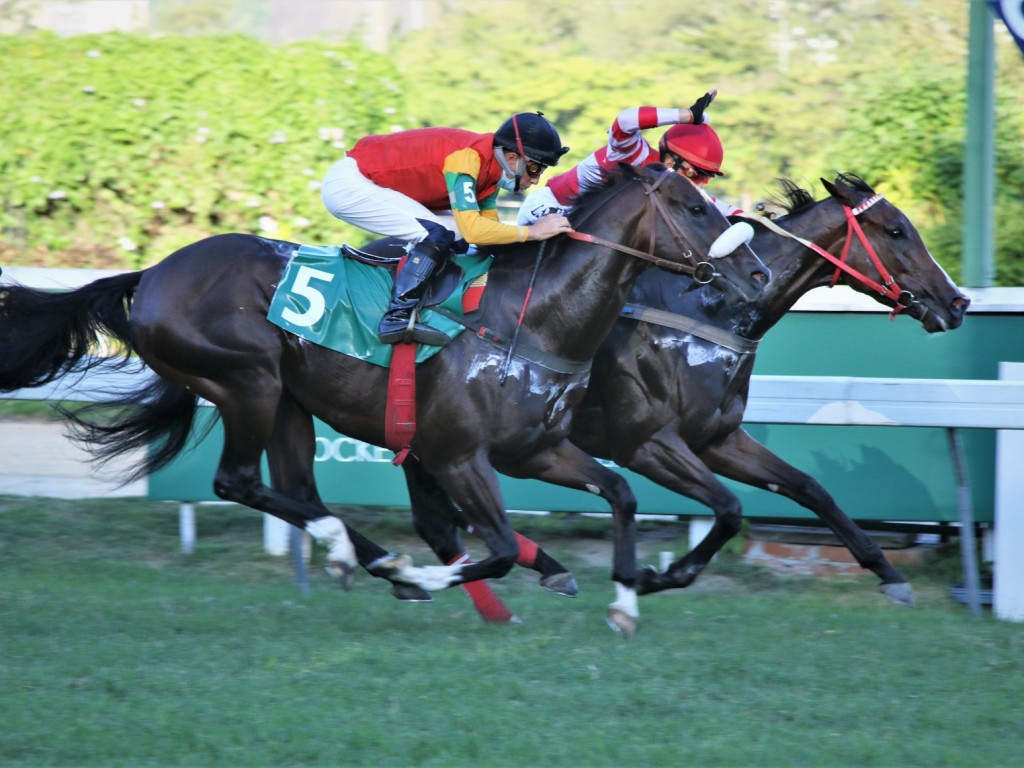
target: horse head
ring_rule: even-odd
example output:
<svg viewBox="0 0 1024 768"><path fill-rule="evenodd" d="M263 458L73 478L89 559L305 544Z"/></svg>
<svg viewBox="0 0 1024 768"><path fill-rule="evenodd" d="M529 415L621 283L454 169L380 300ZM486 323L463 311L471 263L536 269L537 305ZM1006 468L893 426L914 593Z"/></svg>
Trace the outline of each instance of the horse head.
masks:
<svg viewBox="0 0 1024 768"><path fill-rule="evenodd" d="M852 173L838 174L834 183L820 179L832 198L841 205L846 219L846 241L837 240L830 252L841 248L832 281L834 285L840 278L855 290L870 295L893 309L892 316L903 312L919 320L926 331L932 333L955 329L960 326L970 302L933 258L915 227L902 211Z"/></svg>
<svg viewBox="0 0 1024 768"><path fill-rule="evenodd" d="M577 239L601 240L600 235L605 232L616 239L623 250L671 271L691 275L698 285L712 283L724 293L744 302L754 301L770 280L770 271L748 246L754 231L745 223L731 224L703 192L680 175L659 164L635 166L620 162L618 171L609 174L605 185L581 197L574 206L573 219ZM644 201L640 206L625 205L621 196L623 184L632 184ZM614 209L604 203L615 199Z"/></svg>

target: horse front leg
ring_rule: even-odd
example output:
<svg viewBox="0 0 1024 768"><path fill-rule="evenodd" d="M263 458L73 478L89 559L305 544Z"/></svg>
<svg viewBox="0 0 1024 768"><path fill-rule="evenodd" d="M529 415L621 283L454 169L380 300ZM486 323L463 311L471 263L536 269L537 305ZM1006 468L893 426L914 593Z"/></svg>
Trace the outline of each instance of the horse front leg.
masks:
<svg viewBox="0 0 1024 768"><path fill-rule="evenodd" d="M533 570L540 574L539 586L553 593L568 597L577 597L579 590L578 585L571 571L564 566L547 552L536 542L516 530L515 534L519 549L516 564ZM471 526L469 531L473 533Z"/></svg>
<svg viewBox="0 0 1024 768"><path fill-rule="evenodd" d="M887 559L881 547L847 516L830 495L815 479L787 463L753 438L744 429L738 429L721 442L700 453L712 470L728 478L787 497L811 511L824 521L854 557L860 566L875 573L881 580L879 590L889 600L899 605L912 606L915 602L913 588Z"/></svg>
<svg viewBox="0 0 1024 768"><path fill-rule="evenodd" d="M458 510L447 493L423 467L415 457L410 455L402 464L409 493L414 526L418 534L445 565L468 564L471 560L462 543L458 525L465 525ZM461 584L483 621L490 623L519 623L519 619L507 608L498 596L484 580ZM402 595L396 593L396 598L405 599Z"/></svg>
<svg viewBox="0 0 1024 768"><path fill-rule="evenodd" d="M639 612L636 589L636 498L625 479L618 473L604 466L566 439L556 446L531 458L529 463L519 468L523 477L530 477L561 486L597 494L608 502L612 509L614 542L612 578L616 593L616 600L609 605L607 619L610 627L630 637L635 633L639 619Z"/></svg>
<svg viewBox="0 0 1024 768"><path fill-rule="evenodd" d="M459 562L442 566L425 566L414 568L401 562L395 563L391 573L391 578L419 586L430 591L506 575L514 564L518 551L515 535L508 524L495 471L481 450L461 460L448 459L444 464L423 469L433 475L457 508L461 510L466 522L474 526L490 551L490 556L479 562Z"/></svg>
<svg viewBox="0 0 1024 768"><path fill-rule="evenodd" d="M415 457L411 456L402 464L409 492L414 525L418 533L444 564L469 563L470 558L461 541L460 528L472 533L476 530L468 524L450 497L433 476L424 469ZM515 532L519 552L516 561L517 565L530 568L541 573L540 585L553 592L573 597L578 594L578 587L571 573L530 539L519 532ZM518 621L485 581L462 584L481 617L487 622L502 623Z"/></svg>
<svg viewBox="0 0 1024 768"><path fill-rule="evenodd" d="M481 450L463 460L452 462L434 469L440 493L436 498L444 498L446 507L450 502L452 513L457 514L466 528L471 526L489 550L489 556L478 562L465 562L459 567L458 584L489 578L500 578L506 575L514 564L519 553L516 537L508 522L495 469Z"/></svg>
<svg viewBox="0 0 1024 768"><path fill-rule="evenodd" d="M688 553L674 562L662 574L649 566L639 573L637 583L638 594L643 595L674 588L685 588L694 582L724 545L739 532L742 515L741 505L737 497L721 483L674 429L665 428L655 434L634 453L628 464L629 469L676 493L698 501L711 509L714 515L713 525L703 540Z"/></svg>

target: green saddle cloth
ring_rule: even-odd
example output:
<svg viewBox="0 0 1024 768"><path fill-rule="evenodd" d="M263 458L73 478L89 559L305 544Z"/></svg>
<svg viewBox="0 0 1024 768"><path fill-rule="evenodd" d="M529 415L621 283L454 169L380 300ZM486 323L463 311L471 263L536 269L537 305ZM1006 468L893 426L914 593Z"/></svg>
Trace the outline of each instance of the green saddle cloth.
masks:
<svg viewBox="0 0 1024 768"><path fill-rule="evenodd" d="M377 327L390 302L393 279L388 269L371 266L343 256L338 246L300 245L294 253L274 294L268 314L270 322L302 338L333 350L385 367L391 365L392 345L380 343L377 334ZM467 286L490 269L491 258L487 253L454 256L455 262L463 269L463 279L459 286L440 306L457 317L462 318L462 296ZM435 311L427 309L420 312L420 320L453 338L464 330L464 326ZM418 344L416 363L421 363L440 351L441 347Z"/></svg>

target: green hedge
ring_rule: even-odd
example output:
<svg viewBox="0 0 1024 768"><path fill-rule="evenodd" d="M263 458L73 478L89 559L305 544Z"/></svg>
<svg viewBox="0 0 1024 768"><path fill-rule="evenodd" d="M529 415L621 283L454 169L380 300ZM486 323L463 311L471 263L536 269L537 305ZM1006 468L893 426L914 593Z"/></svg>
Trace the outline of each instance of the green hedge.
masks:
<svg viewBox="0 0 1024 768"><path fill-rule="evenodd" d="M384 131L402 123L404 91L390 61L357 45L301 44L277 48L242 36L151 39L121 34L59 38L48 33L18 37L0 37L0 58L5 62L0 169L4 262L43 265L138 266L155 262L183 244L221 231L260 231L310 242L331 242L364 236L326 214L317 185L342 146L367 133Z"/></svg>
<svg viewBox="0 0 1024 768"><path fill-rule="evenodd" d="M747 208L773 196L775 177L788 176L823 197L818 178L839 170L858 173L907 213L940 263L958 280L961 260L967 5L874 0L869 3L781 4L752 0L698 7L695 2L659 4L655 24L650 3L592 0L585 14L563 0L440 4L441 15L423 30L392 38L389 54L377 54L359 43L309 42L275 46L244 36L155 37L114 33L66 38L38 32L0 38L0 109L0 264L121 267L151 264L188 242L226 231L261 232L310 243L363 242L371 237L330 217L320 202L318 183L341 149L363 135L426 125L450 125L491 132L511 112L542 109L572 149L562 163L569 166L600 146L616 112L631 105L688 106L707 86L721 89L711 115L726 147L725 175L710 191ZM1021 55L997 35L996 113L996 284L1024 285L1024 104L1019 97ZM791 44L783 57L779 43L784 29Z"/></svg>

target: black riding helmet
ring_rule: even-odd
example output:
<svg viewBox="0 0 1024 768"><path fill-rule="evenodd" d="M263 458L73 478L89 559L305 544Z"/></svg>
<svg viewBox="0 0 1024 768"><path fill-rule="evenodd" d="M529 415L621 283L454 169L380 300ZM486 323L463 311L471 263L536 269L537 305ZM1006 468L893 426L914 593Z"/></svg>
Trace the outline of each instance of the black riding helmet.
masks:
<svg viewBox="0 0 1024 768"><path fill-rule="evenodd" d="M521 155L530 160L546 166L556 166L561 156L569 151L568 147L563 146L558 133L554 126L539 112L534 113L518 113L504 122L495 134L494 141L495 146Z"/></svg>

